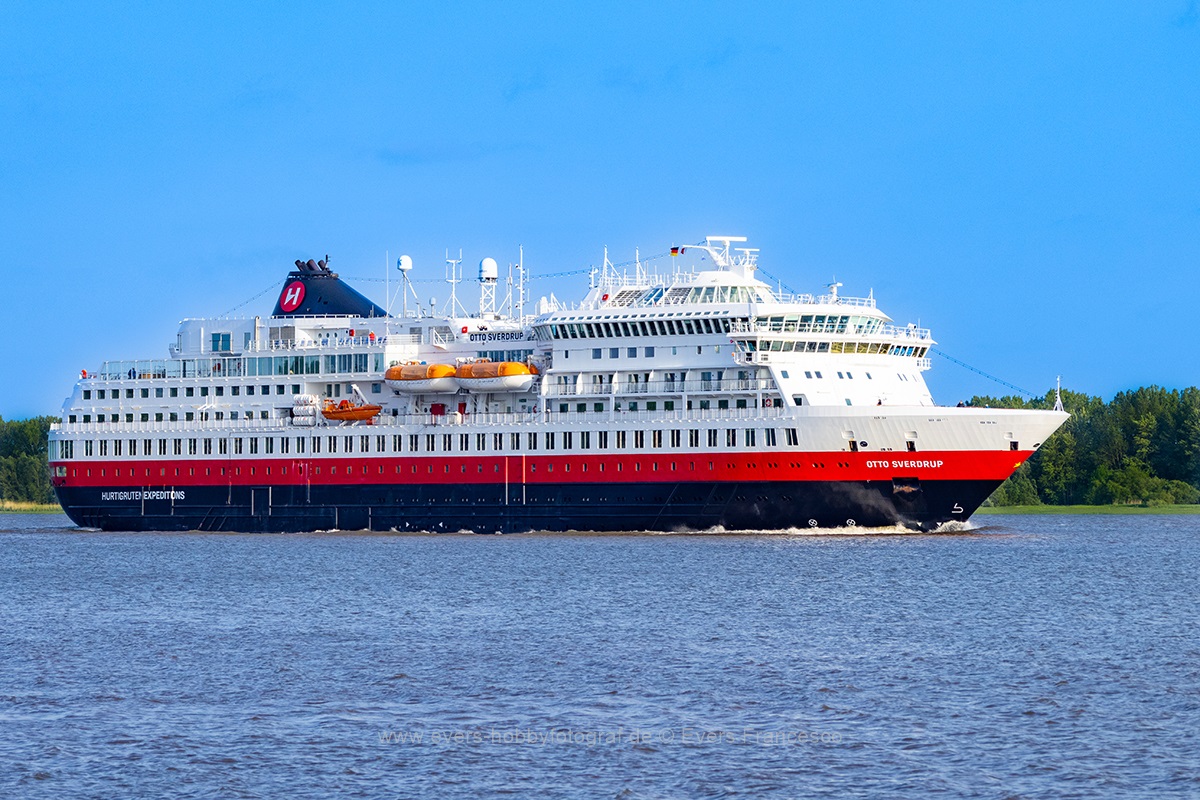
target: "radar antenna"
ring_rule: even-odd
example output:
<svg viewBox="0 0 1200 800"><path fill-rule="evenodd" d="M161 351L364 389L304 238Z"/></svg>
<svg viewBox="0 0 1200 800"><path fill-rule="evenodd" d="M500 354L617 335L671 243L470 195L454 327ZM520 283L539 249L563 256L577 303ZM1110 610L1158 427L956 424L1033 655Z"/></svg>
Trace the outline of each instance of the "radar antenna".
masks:
<svg viewBox="0 0 1200 800"><path fill-rule="evenodd" d="M496 306L495 297L498 278L498 263L492 257L486 257L481 260L479 267L480 299L480 315L484 318L495 318Z"/></svg>
<svg viewBox="0 0 1200 800"><path fill-rule="evenodd" d="M733 263L729 253L731 244L735 242L747 242L747 237L741 236L724 236L710 235L706 236L704 248L710 253L718 267L729 268Z"/></svg>

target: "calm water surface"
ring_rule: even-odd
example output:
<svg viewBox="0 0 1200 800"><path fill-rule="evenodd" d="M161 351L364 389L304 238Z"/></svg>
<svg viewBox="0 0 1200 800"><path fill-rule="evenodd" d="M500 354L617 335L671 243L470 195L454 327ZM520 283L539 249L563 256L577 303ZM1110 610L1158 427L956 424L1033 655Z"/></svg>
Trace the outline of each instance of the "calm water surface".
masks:
<svg viewBox="0 0 1200 800"><path fill-rule="evenodd" d="M0 797L599 797L603 798L830 797L1199 797L1200 781L1200 517L982 517L977 531L935 535L596 535L590 536L109 534L77 531L61 516L0 515Z"/></svg>

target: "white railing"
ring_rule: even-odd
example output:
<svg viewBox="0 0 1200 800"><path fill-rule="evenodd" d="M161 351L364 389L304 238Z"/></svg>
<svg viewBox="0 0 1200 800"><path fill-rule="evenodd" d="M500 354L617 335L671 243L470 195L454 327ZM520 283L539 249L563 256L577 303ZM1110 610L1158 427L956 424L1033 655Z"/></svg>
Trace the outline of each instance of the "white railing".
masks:
<svg viewBox="0 0 1200 800"><path fill-rule="evenodd" d="M816 304L849 306L875 308L877 303L873 297L855 297L835 295L822 295L815 298Z"/></svg>
<svg viewBox="0 0 1200 800"><path fill-rule="evenodd" d="M75 433L169 433L179 435L186 431L190 433L207 430L259 430L285 428L291 428L290 419L269 419L209 420L183 421L83 422L67 422L53 423L50 427L50 431L63 431Z"/></svg>
<svg viewBox="0 0 1200 800"><path fill-rule="evenodd" d="M771 389L770 381L765 379L738 378L718 380L699 380L653 381L637 383L601 384L584 384L580 386L553 384L547 387L546 397L568 397L579 396L602 397L616 395L642 394L665 395L689 393L722 392L753 392Z"/></svg>
<svg viewBox="0 0 1200 800"><path fill-rule="evenodd" d="M386 347L416 346L421 343L419 334L392 334L380 337L361 336L322 340L296 339L278 339L253 342L236 353L210 353L206 355L181 355L176 358L105 361L99 371L88 370L88 378L101 380L194 377L227 377L256 376L246 370L241 359L260 357L246 354L306 351L315 351L326 354L372 354L383 353ZM189 369L194 366L197 372L184 374L185 366ZM349 353L343 351L352 347Z"/></svg>

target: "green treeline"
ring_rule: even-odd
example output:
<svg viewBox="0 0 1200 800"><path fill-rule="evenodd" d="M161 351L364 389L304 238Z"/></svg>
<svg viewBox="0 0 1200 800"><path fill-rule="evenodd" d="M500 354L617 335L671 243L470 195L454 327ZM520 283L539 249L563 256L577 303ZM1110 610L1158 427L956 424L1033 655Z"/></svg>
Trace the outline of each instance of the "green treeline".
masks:
<svg viewBox="0 0 1200 800"><path fill-rule="evenodd" d="M45 416L21 421L5 421L0 417L0 500L52 504L56 502L50 483L47 466L48 432L51 424L59 420L54 417Z"/></svg>
<svg viewBox="0 0 1200 800"><path fill-rule="evenodd" d="M1107 405L1100 398L1063 390L1063 405L1072 416L989 500L991 505L1025 505L1194 504L1200 501L1200 389L1169 390L1152 386L1119 393ZM1030 401L1017 397L975 397L970 401L973 406L1052 409L1055 395L1049 391L1045 397Z"/></svg>

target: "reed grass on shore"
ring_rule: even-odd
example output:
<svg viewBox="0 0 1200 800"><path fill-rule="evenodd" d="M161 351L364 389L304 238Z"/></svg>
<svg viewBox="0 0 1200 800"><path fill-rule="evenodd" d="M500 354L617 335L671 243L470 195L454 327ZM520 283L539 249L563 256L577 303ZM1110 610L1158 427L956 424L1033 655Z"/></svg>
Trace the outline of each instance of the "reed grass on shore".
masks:
<svg viewBox="0 0 1200 800"><path fill-rule="evenodd" d="M0 512L5 513L28 513L32 514L43 513L61 513L63 509L57 504L40 504L31 502L0 500Z"/></svg>

